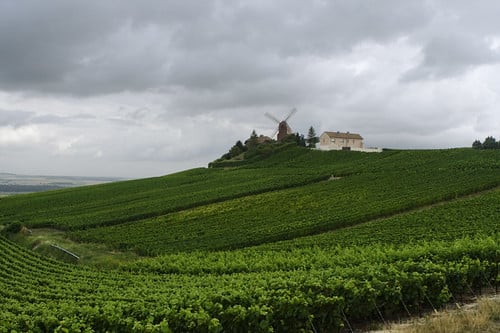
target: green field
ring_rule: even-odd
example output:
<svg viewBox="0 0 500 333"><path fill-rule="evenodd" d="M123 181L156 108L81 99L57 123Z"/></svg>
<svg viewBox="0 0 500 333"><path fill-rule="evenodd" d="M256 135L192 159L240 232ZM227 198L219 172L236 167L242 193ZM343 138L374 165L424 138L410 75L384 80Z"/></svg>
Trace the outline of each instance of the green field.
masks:
<svg viewBox="0 0 500 333"><path fill-rule="evenodd" d="M32 229L49 227L61 230L72 241L104 245L110 250L129 251L147 257L122 261L118 268L95 267L57 261L14 243L21 236L5 234L0 239L0 331L46 331L227 332L336 332L363 323L419 313L499 285L500 252L500 151L463 149L408 151L388 151L378 154L350 152L323 152L291 147L260 161L232 168L195 169L162 177L0 198L0 225L20 224Z"/></svg>

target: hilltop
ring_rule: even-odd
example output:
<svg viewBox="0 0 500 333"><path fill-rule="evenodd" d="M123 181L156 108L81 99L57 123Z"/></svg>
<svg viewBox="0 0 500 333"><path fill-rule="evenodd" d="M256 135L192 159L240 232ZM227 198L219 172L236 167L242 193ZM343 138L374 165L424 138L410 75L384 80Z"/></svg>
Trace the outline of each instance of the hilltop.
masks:
<svg viewBox="0 0 500 333"><path fill-rule="evenodd" d="M159 177L0 198L0 225L6 226L0 244L7 256L0 263L4 274L0 281L4 303L0 320L12 329L29 330L42 326L49 330L70 325L97 330L179 331L334 331L364 321L417 313L498 283L500 184L500 151L465 149L429 150L390 150L377 154L343 151L316 151L293 145L284 145L271 154L227 167L199 168ZM24 227L33 230L57 230L60 239L67 238L74 244L96 244L109 250L135 254L122 260L117 269L84 267L80 264L63 264L20 247L9 240L32 237L7 234L5 230L19 230ZM58 301L47 301L41 310L31 303L42 298ZM38 281L36 288L27 281Z"/></svg>

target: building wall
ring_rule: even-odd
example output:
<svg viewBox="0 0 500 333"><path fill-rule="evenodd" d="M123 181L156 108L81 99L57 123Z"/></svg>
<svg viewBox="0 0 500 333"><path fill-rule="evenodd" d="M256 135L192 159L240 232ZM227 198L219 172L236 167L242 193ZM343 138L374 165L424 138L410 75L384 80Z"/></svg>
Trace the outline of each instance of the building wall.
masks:
<svg viewBox="0 0 500 333"><path fill-rule="evenodd" d="M320 137L320 149L327 150L340 150L344 147L349 147L352 149L363 149L363 140L357 139L330 138L329 134L323 133Z"/></svg>
<svg viewBox="0 0 500 333"><path fill-rule="evenodd" d="M369 153L373 152L380 153L384 150L381 148L361 148L351 147L351 151L365 152ZM321 150L325 151L334 150L341 150L342 148L335 147L329 146L324 146L320 145L318 149Z"/></svg>
<svg viewBox="0 0 500 333"><path fill-rule="evenodd" d="M320 138L320 146L328 146L330 143L330 138L326 133L322 133L324 134L321 134L319 140Z"/></svg>

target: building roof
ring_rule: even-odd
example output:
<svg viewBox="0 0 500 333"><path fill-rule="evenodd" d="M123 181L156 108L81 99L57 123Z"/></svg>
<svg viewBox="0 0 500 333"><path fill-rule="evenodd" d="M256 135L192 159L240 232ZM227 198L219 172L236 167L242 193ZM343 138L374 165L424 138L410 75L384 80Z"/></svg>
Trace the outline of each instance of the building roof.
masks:
<svg viewBox="0 0 500 333"><path fill-rule="evenodd" d="M272 138L268 137L269 136L260 135L257 139L257 141L258 143L271 142L273 141Z"/></svg>
<svg viewBox="0 0 500 333"><path fill-rule="evenodd" d="M327 135L331 138L351 139L354 139L363 140L363 139L360 135L356 133L352 133L346 132L347 133L339 132L330 132L326 131L323 133Z"/></svg>

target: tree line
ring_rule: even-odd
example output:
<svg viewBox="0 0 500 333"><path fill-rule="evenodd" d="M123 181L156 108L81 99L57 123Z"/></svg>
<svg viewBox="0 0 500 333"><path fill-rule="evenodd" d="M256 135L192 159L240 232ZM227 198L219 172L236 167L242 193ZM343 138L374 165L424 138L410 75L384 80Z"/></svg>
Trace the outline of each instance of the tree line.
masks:
<svg viewBox="0 0 500 333"><path fill-rule="evenodd" d="M487 136L483 142L479 140L475 140L472 145L472 148L479 149L500 149L500 141L498 141L492 136Z"/></svg>

